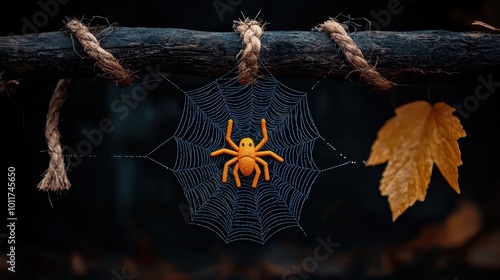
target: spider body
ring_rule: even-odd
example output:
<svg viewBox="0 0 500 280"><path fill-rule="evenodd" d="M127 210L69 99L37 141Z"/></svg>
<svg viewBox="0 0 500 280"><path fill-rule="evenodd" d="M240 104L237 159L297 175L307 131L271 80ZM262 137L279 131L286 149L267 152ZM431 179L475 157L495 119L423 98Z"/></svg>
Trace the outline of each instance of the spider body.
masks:
<svg viewBox="0 0 500 280"><path fill-rule="evenodd" d="M258 164L262 165L264 168L264 177L266 181L270 181L269 170L267 162L260 158L262 156L270 156L281 163L285 160L271 151L260 151L260 150L268 140L265 118L261 120L261 126L263 138L256 146L252 138L244 138L240 140L239 145L237 145L232 141L231 137L233 122L230 118L228 125L226 135L226 140L233 150L225 148L220 149L211 153L211 156L214 157L223 154L228 154L235 157L228 161L224 165L222 180L223 184L227 182L227 175L229 166L235 164L233 172L237 188L241 186L241 182L238 173L239 171L244 176L250 176L255 170L255 175L252 184L253 189L257 187L257 183L261 173L261 170Z"/></svg>

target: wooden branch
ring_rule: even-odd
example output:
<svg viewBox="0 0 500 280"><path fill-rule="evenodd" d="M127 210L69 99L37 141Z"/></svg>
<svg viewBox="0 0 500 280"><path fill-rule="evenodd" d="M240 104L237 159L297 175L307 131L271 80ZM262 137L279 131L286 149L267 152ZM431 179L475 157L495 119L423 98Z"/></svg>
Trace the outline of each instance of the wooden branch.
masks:
<svg viewBox="0 0 500 280"><path fill-rule="evenodd" d="M405 32L355 32L350 35L358 45L367 59L383 76L397 83L412 83L426 81L475 79L480 74L500 72L500 34L477 32L451 32L440 30ZM114 54L124 66L134 71L142 72L148 68L159 70L164 73L193 75L207 77L218 77L228 72L237 64L237 56L243 43L237 34L232 32L221 33L176 29L115 27L93 32L98 35L102 47ZM79 42L64 31L25 35L0 37L0 70L4 79L47 79L87 77L94 77L100 73L95 64L83 50ZM293 77L320 78L329 72L328 78L341 79L357 77L346 63L342 53L328 35L318 31L265 31L262 40L261 61L275 77Z"/></svg>

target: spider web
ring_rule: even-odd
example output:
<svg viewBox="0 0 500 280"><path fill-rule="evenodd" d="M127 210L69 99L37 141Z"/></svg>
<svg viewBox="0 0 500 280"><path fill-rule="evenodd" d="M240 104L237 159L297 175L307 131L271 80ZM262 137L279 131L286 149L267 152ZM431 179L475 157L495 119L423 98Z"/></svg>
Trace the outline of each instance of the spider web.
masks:
<svg viewBox="0 0 500 280"><path fill-rule="evenodd" d="M263 244L272 236L284 228L298 227L302 230L299 221L304 202L308 198L312 185L321 171L316 165L313 158L313 149L316 140L321 137L314 123L307 101L307 93L291 89L278 81L270 75L261 77L255 84L240 85L236 77L227 79L226 75L203 87L192 91L185 91L184 110L178 127L171 139L175 140L177 147L176 162L172 170L179 182L189 205L191 224L202 226L213 231L227 243L239 240L249 240ZM234 165L229 167L227 183L221 183L224 164L233 157L229 155L221 155L211 158L210 153L224 147L231 149L225 138L229 118L234 120L231 138L237 144L243 137L251 137L256 144L262 139L261 118L266 120L269 140L260 151L270 150L281 156L285 160L282 164L269 157L262 157L269 165L270 181L265 181L262 173L255 189L251 187L255 172L247 177L240 174L241 188L236 187L233 175ZM156 149L146 157L164 166L161 161L151 158ZM346 162L332 168L347 164L352 162Z"/></svg>

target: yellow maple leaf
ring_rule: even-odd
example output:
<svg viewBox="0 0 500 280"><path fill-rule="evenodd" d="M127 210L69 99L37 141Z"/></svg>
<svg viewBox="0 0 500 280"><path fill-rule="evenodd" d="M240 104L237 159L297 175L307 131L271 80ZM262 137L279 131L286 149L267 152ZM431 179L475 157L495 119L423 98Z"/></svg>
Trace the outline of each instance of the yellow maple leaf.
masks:
<svg viewBox="0 0 500 280"><path fill-rule="evenodd" d="M424 201L431 176L433 165L435 163L443 176L456 192L460 193L458 182L458 168L462 163L460 150L457 139L467 136L458 118L453 116L454 108L442 102L432 105L425 101L414 101L395 109L396 116L387 121L378 132L377 137L371 148L371 152L366 164L367 166L380 164L388 162L381 179L379 189L383 196L387 196L394 221L408 208L414 204L417 200Z"/></svg>

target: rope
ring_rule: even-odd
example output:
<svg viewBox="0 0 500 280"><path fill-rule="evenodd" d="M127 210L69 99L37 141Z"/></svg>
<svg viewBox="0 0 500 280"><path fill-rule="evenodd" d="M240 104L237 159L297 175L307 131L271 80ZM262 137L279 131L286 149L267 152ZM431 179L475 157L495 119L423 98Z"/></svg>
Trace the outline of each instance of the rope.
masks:
<svg viewBox="0 0 500 280"><path fill-rule="evenodd" d="M59 116L59 112L66 98L68 88L70 81L69 79L60 79L57 84L49 104L49 109L47 115L45 133L50 159L49 167L45 172L42 180L38 185L38 189L45 191L58 191L70 188L71 185L67 176L63 153L60 141L60 133L58 129ZM94 35L89 31L88 27L83 24L79 21L73 19L68 22L66 26L76 37L82 45L87 53L96 63L99 68L105 73L105 77L116 82L120 86L130 85L134 78L132 71L123 68L115 57L110 53L102 48Z"/></svg>
<svg viewBox="0 0 500 280"><path fill-rule="evenodd" d="M130 85L134 78L133 72L128 69L124 69L116 58L110 53L101 47L96 37L91 33L86 25L75 19L68 21L66 26L76 37L82 45L89 56L95 61L97 65L105 74L106 78L114 81L119 85L125 86L126 85Z"/></svg>
<svg viewBox="0 0 500 280"><path fill-rule="evenodd" d="M241 56L241 60L238 66L239 74L239 79L240 84L254 83L258 76L258 60L261 47L261 39L263 32L263 26L261 22L247 18L244 20L239 20L235 21L233 27L235 31L239 33L243 41L244 47L237 56Z"/></svg>
<svg viewBox="0 0 500 280"><path fill-rule="evenodd" d="M58 129L59 116L59 112L67 96L67 89L70 83L70 79L60 79L57 84L49 104L49 109L47 115L45 132L48 148L48 152L50 156L50 161L48 169L45 171L43 179L38 185L38 189L45 191L57 191L65 189L69 189L71 185L67 176L62 148L60 142L60 133Z"/></svg>
<svg viewBox="0 0 500 280"><path fill-rule="evenodd" d="M317 27L318 30L329 34L332 39L340 46L347 60L355 70L359 73L361 80L379 90L386 90L396 85L395 83L391 82L384 77L373 67L369 65L360 49L351 37L347 33L343 25L333 19L329 19Z"/></svg>

